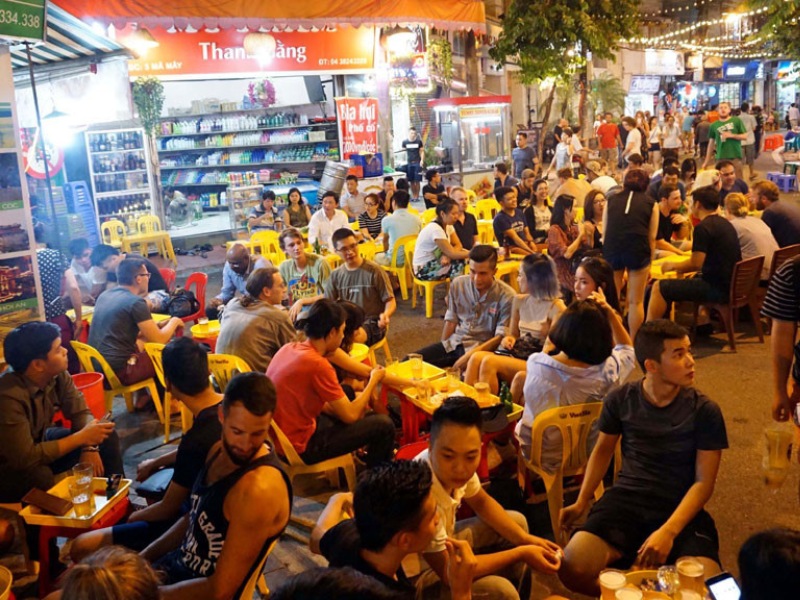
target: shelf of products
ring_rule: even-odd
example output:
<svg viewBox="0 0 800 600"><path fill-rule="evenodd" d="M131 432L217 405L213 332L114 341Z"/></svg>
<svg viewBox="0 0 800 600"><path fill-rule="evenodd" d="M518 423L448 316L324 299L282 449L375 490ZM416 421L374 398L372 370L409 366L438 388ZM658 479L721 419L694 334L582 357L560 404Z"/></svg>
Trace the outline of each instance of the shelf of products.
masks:
<svg viewBox="0 0 800 600"><path fill-rule="evenodd" d="M229 207L229 211L231 231L235 232L247 229L247 219L250 209L258 205L261 200L261 193L263 188L260 184L256 186L246 186L228 187L226 191L226 196Z"/></svg>
<svg viewBox="0 0 800 600"><path fill-rule="evenodd" d="M122 129L124 130L92 131L85 133L86 145L89 157L90 177L97 215L98 225L111 219L118 219L124 222L129 232L134 234L138 217L152 213L151 191L149 185L151 178L150 167L143 129Z"/></svg>

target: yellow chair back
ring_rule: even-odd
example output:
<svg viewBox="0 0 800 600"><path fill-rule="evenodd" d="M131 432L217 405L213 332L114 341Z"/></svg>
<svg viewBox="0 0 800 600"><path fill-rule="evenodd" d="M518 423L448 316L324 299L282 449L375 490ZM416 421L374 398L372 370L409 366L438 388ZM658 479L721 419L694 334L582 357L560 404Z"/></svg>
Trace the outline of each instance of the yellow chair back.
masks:
<svg viewBox="0 0 800 600"><path fill-rule="evenodd" d="M267 230L264 230L253 233L250 239L250 247L253 253L264 255L278 255L283 254L278 239L278 232Z"/></svg>
<svg viewBox="0 0 800 600"><path fill-rule="evenodd" d="M467 188L465 188L465 190L469 204L472 205L476 203L477 201L477 194L474 190Z"/></svg>
<svg viewBox="0 0 800 600"><path fill-rule="evenodd" d="M269 597L269 591L263 578L263 573L264 567L271 553L274 549L278 541L277 537L270 545L263 557L256 566L247 581L242 591L236 600L251 600L254 596L255 589L258 586L261 597L265 598Z"/></svg>
<svg viewBox="0 0 800 600"><path fill-rule="evenodd" d="M120 220L116 219L112 219L100 224L101 236L103 243L117 247L121 247L122 239L125 235L127 230L125 224Z"/></svg>
<svg viewBox="0 0 800 600"><path fill-rule="evenodd" d="M159 218L154 215L143 215L137 219L137 231L142 234L147 234L161 231L161 223Z"/></svg>
<svg viewBox="0 0 800 600"><path fill-rule="evenodd" d="M71 344L77 355L82 368L87 372L98 372L97 364L108 382L111 388L118 388L123 387L116 374L102 355L93 346L72 340Z"/></svg>
<svg viewBox="0 0 800 600"><path fill-rule="evenodd" d="M478 200L475 205L475 209L480 220L492 220L501 209L500 204L493 198Z"/></svg>
<svg viewBox="0 0 800 600"><path fill-rule="evenodd" d="M407 209L409 213L414 215L419 216L420 214L418 210L417 209L410 206Z"/></svg>
<svg viewBox="0 0 800 600"><path fill-rule="evenodd" d="M421 216L420 219L423 226L433 221L436 217L435 208L429 208L424 211Z"/></svg>
<svg viewBox="0 0 800 600"><path fill-rule="evenodd" d="M396 240L392 252L390 266L394 269L402 269L403 267L398 265L398 257L402 255L405 256L405 249L408 244L414 246L418 235L411 234L413 235L402 236ZM404 264L406 268L411 269L411 265L407 260Z"/></svg>
<svg viewBox="0 0 800 600"><path fill-rule="evenodd" d="M252 369L245 360L233 355L221 354L208 354L209 369L221 392L224 393L226 387L230 380L237 374L252 371Z"/></svg>

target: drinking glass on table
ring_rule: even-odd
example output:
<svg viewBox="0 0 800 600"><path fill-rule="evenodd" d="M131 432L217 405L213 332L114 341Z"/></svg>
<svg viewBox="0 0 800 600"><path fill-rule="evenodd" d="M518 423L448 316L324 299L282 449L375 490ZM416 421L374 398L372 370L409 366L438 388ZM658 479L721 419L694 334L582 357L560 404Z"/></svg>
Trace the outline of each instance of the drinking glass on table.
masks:
<svg viewBox="0 0 800 600"><path fill-rule="evenodd" d="M414 354L408 354L408 359L411 371L412 378L418 380L422 379L423 373L423 358L421 354Z"/></svg>
<svg viewBox="0 0 800 600"><path fill-rule="evenodd" d="M91 488L94 474L93 464L84 462L82 463L77 463L72 469L72 474L76 484L81 485L87 488Z"/></svg>
<svg viewBox="0 0 800 600"><path fill-rule="evenodd" d="M704 592L704 567L703 563L693 557L682 557L677 560L676 564L681 590L688 590L696 592L702 596Z"/></svg>
<svg viewBox="0 0 800 600"><path fill-rule="evenodd" d="M642 590L628 587L624 587L615 591L615 600L643 600L643 594Z"/></svg>
<svg viewBox="0 0 800 600"><path fill-rule="evenodd" d="M68 484L71 501L73 505L75 518L86 519L91 516L93 509L92 503L93 499L91 484L87 485L73 476Z"/></svg>
<svg viewBox="0 0 800 600"><path fill-rule="evenodd" d="M446 369L447 387L447 392L450 393L456 392L459 389L461 380L461 373L460 369L454 367L450 367Z"/></svg>
<svg viewBox="0 0 800 600"><path fill-rule="evenodd" d="M613 569L606 569L599 574L599 583L601 590L601 600L615 600L616 596L615 595L616 591L621 589L626 585L627 581L625 574L620 571Z"/></svg>
<svg viewBox="0 0 800 600"><path fill-rule="evenodd" d="M490 387L488 383L484 382L476 382L473 386L476 392L476 400L479 404L483 404L488 402L490 394Z"/></svg>

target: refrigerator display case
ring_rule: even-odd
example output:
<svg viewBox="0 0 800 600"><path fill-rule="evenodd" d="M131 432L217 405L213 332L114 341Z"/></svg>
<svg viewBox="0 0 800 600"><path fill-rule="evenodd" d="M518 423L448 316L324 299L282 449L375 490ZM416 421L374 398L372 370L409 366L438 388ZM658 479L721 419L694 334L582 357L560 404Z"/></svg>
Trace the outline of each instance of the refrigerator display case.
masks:
<svg viewBox="0 0 800 600"><path fill-rule="evenodd" d="M136 233L136 221L140 216L154 214L150 183L152 179L151 165L143 129L138 128L98 131L89 131L85 133L92 193L95 202L98 224L114 219L122 220L130 234Z"/></svg>

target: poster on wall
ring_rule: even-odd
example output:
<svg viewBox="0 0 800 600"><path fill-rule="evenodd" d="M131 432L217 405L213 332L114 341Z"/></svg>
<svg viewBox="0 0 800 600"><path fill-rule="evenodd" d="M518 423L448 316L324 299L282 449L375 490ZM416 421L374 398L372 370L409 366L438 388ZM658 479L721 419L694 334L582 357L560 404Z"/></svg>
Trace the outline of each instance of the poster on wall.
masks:
<svg viewBox="0 0 800 600"><path fill-rule="evenodd" d="M0 45L0 363L3 358L3 341L8 333L22 323L43 318L44 312L35 254L35 245L28 192L22 168L20 136L17 120L11 62L8 48Z"/></svg>
<svg viewBox="0 0 800 600"><path fill-rule="evenodd" d="M379 151L377 130L378 126L378 101L374 98L335 98L339 132L340 146L340 155L344 161L352 153L375 154Z"/></svg>

